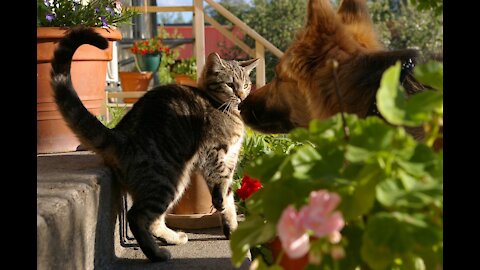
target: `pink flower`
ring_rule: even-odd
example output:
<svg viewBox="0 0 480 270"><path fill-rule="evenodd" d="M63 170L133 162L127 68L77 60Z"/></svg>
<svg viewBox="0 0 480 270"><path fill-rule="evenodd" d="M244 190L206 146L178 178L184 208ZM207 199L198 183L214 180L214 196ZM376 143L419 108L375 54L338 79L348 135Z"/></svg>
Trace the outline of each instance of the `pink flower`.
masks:
<svg viewBox="0 0 480 270"><path fill-rule="evenodd" d="M339 195L335 193L330 193L325 190L321 190L317 191L310 192L310 199L308 205L303 206L299 214L300 219L304 228L312 231L314 236L319 237L329 236L332 243L338 243L342 236L338 233L344 226L344 222L342 214L338 211L333 212L339 203L340 199Z"/></svg>
<svg viewBox="0 0 480 270"><path fill-rule="evenodd" d="M308 253L309 249L309 237L303 227L300 220L295 208L290 205L283 212L277 225L277 232L279 237L282 244L282 248L290 258L294 259L299 258L303 256Z"/></svg>

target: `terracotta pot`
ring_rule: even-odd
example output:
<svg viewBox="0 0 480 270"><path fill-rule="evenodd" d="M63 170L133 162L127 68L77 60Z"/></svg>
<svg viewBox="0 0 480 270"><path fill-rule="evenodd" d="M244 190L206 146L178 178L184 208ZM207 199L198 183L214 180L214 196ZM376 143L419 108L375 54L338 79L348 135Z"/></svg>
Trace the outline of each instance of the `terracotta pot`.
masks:
<svg viewBox="0 0 480 270"><path fill-rule="evenodd" d="M280 264L283 268L285 270L302 270L307 266L309 261L308 258L308 254L303 256L303 257L297 259L293 259L289 257L286 253L284 253L280 262ZM268 247L271 249L272 253L273 260L276 261L283 248L282 247L281 243L278 237L276 237L273 241L268 244Z"/></svg>
<svg viewBox="0 0 480 270"><path fill-rule="evenodd" d="M183 74L176 74L174 77L177 84L187 85L188 86L197 87L197 83L195 79L194 81L190 76Z"/></svg>
<svg viewBox="0 0 480 270"><path fill-rule="evenodd" d="M119 72L119 76L121 83L122 91L147 91L150 82L153 77L153 72L144 71L146 72ZM139 98L124 98L124 103L135 103Z"/></svg>
<svg viewBox="0 0 480 270"><path fill-rule="evenodd" d="M166 222L169 227L184 229L198 229L216 227L221 226L221 222L219 213L215 209L212 204L212 198L205 180L202 175L198 173L194 173L191 178L191 182L185 191L181 199L166 217Z"/></svg>
<svg viewBox="0 0 480 270"><path fill-rule="evenodd" d="M68 28L50 27L37 27L37 153L50 153L75 151L80 144L76 137L67 126L58 110L53 98L53 92L50 85L51 58L59 40L63 37ZM91 45L82 45L74 54L71 68L72 82L76 90L78 95L87 109L92 113L97 116L103 113L106 79L107 64L112 58L112 41L119 40L122 38L121 33L117 30L98 28L94 29L109 40L109 48L105 50L101 50Z"/></svg>

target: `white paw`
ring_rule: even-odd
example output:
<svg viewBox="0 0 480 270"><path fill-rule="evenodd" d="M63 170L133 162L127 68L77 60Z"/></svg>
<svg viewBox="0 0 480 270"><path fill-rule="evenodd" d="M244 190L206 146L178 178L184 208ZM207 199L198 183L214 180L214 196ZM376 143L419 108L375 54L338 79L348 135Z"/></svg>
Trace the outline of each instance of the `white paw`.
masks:
<svg viewBox="0 0 480 270"><path fill-rule="evenodd" d="M179 245L184 244L188 241L188 237L186 233L182 232L177 232L178 236L178 240L175 244Z"/></svg>

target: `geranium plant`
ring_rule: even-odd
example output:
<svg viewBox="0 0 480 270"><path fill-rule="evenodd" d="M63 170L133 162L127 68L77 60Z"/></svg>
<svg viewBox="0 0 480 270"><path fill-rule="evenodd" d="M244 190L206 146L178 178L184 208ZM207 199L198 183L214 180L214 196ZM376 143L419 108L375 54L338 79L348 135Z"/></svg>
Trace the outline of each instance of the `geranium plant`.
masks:
<svg viewBox="0 0 480 270"><path fill-rule="evenodd" d="M130 8L123 6L121 0L37 0L37 26L50 27L69 27L78 25L82 25L90 27L99 27L108 28L115 27L123 23L130 23L130 19L135 15L139 13L138 12Z"/></svg>
<svg viewBox="0 0 480 270"><path fill-rule="evenodd" d="M133 54L140 55L145 55L149 54L154 55L165 53L170 53L170 48L162 43L161 38L162 37L154 37L152 38L134 41L133 45L130 49L130 50Z"/></svg>
<svg viewBox="0 0 480 270"><path fill-rule="evenodd" d="M440 63L432 62L424 65L418 65L414 70L415 78L434 89L406 99L402 88L399 84L400 63L385 71L377 96L378 108L385 120L375 117L361 119L354 115L345 114L345 123L340 114L323 121L313 120L308 127L293 130L287 136L291 143L287 151L273 151L263 152L254 158L242 169L243 173L260 180L263 187L245 200L245 219L231 236L232 262L239 267L250 249L254 266L258 269L281 269L280 258L274 258L265 251L272 241L279 238L283 248L281 255L293 258L307 256L309 265L304 269L441 269L443 264L443 149L433 150L433 142L441 136L439 132L443 117L443 67ZM424 126L426 139L418 141L408 134L403 126ZM346 138L344 125L348 126L350 133Z"/></svg>

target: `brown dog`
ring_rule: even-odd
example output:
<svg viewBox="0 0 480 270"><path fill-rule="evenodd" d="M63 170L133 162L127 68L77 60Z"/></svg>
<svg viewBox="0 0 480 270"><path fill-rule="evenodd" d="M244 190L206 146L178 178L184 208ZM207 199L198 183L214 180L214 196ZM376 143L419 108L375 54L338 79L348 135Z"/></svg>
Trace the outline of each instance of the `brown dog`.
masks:
<svg viewBox="0 0 480 270"><path fill-rule="evenodd" d="M338 11L334 11L329 0L309 0L307 10L307 18L305 26L300 31L275 68L276 76L271 82L253 92L241 103L241 113L246 124L256 130L266 133L284 133L295 127L306 127L311 119L325 119L341 111L334 84L332 60L339 62L338 71L338 88L343 101L344 112L354 113L362 117L372 114L372 108L376 109L375 102L375 95L380 83L381 77L385 70L399 60L403 63L415 60L416 52L412 50L386 51L379 41L366 8L366 0L343 0ZM407 72L402 83L408 94L415 93L423 87Z"/></svg>

